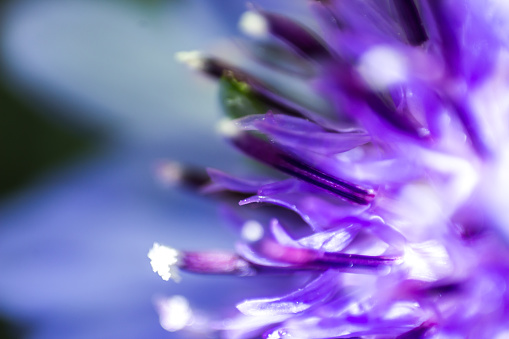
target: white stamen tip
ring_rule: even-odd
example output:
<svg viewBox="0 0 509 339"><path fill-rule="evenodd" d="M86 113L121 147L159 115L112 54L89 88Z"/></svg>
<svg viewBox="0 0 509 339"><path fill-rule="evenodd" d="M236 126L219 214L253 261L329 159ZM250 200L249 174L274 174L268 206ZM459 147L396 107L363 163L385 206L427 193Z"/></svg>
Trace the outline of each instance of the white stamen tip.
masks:
<svg viewBox="0 0 509 339"><path fill-rule="evenodd" d="M400 53L392 48L385 46L376 46L366 52L362 56L358 67L358 71L365 81L372 89L379 90L385 89L388 86L402 82L406 80L408 71L407 68L407 59Z"/></svg>
<svg viewBox="0 0 509 339"><path fill-rule="evenodd" d="M195 50L193 51L183 51L175 53L174 57L177 62L183 63L189 66L190 68L199 70L204 68L205 64L204 63L205 58L202 52Z"/></svg>
<svg viewBox="0 0 509 339"><path fill-rule="evenodd" d="M252 37L258 38L262 38L267 36L269 31L268 23L266 19L260 14L254 11L246 11L241 17L239 23L239 29L245 34Z"/></svg>
<svg viewBox="0 0 509 339"><path fill-rule="evenodd" d="M161 163L157 164L156 169L156 174L158 179L163 185L168 186L172 186L181 181L184 173L184 171L181 164L177 162L169 161L162 161Z"/></svg>
<svg viewBox="0 0 509 339"><path fill-rule="evenodd" d="M242 237L246 240L252 242L260 240L263 236L264 232L262 225L258 222L254 220L248 220L243 224L241 232Z"/></svg>
<svg viewBox="0 0 509 339"><path fill-rule="evenodd" d="M217 123L216 128L217 131L220 135L231 138L238 136L240 134L241 130L234 121L226 118L222 119Z"/></svg>
<svg viewBox="0 0 509 339"><path fill-rule="evenodd" d="M156 306L158 310L160 323L164 329L170 332L175 332L183 329L191 324L193 320L193 313L187 299L182 296L177 295L169 298L158 298L156 301Z"/></svg>
<svg viewBox="0 0 509 339"><path fill-rule="evenodd" d="M159 274L163 280L168 281L171 277L175 282L179 282L181 278L180 278L178 269L178 265L180 261L180 255L179 251L169 247L154 243L152 248L148 254L153 271Z"/></svg>

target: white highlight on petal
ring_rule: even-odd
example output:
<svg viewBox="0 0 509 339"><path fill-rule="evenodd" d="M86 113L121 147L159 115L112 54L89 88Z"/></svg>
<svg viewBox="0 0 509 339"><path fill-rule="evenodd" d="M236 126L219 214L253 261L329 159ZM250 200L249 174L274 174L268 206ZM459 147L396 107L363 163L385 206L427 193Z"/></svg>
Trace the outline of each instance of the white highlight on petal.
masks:
<svg viewBox="0 0 509 339"><path fill-rule="evenodd" d="M499 332L494 339L509 339L509 330L504 330L506 331Z"/></svg>
<svg viewBox="0 0 509 339"><path fill-rule="evenodd" d="M295 302L291 301L285 302L281 302L276 299L259 299L255 300L247 300L237 305L237 309L241 312L246 315L253 316L258 316L266 314L295 314L300 313L306 310L312 306L312 305L302 302Z"/></svg>
<svg viewBox="0 0 509 339"><path fill-rule="evenodd" d="M228 137L232 138L237 136L240 134L241 130L239 126L233 121L227 118L225 118L220 120L216 126L216 129L219 134Z"/></svg>
<svg viewBox="0 0 509 339"><path fill-rule="evenodd" d="M260 240L263 236L264 234L264 230L261 224L258 222L254 220L247 220L243 225L241 230L241 234L242 238L248 241L252 242Z"/></svg>
<svg viewBox="0 0 509 339"><path fill-rule="evenodd" d="M268 22L263 16L255 11L246 11L241 17L239 21L239 27L240 31L249 36L257 38L262 38L267 36L269 32Z"/></svg>
<svg viewBox="0 0 509 339"><path fill-rule="evenodd" d="M372 89L376 90L380 90L384 89L388 86L405 81L407 77L408 69L407 61L405 57L395 50L386 46L377 46L372 48L362 55L357 69L361 76Z"/></svg>
<svg viewBox="0 0 509 339"><path fill-rule="evenodd" d="M420 183L411 183L413 184L408 184L401 190L399 198L402 209L402 215L408 224L409 222L413 228L420 227L424 228L434 223L443 218L443 206L440 200L439 193L432 187L426 184ZM419 233L414 230L415 235Z"/></svg>
<svg viewBox="0 0 509 339"><path fill-rule="evenodd" d="M156 301L156 306L159 316L160 325L166 330L170 332L178 331L191 324L193 317L192 311L186 298L179 295L169 297L167 298L158 298Z"/></svg>
<svg viewBox="0 0 509 339"><path fill-rule="evenodd" d="M426 165L435 170L444 174L449 175L450 179L440 189L440 195L445 197L446 204L441 204L443 213L449 214L454 212L465 200L469 198L479 182L480 177L479 166L474 158L463 158L436 152L429 152L423 151L420 155L422 160Z"/></svg>
<svg viewBox="0 0 509 339"><path fill-rule="evenodd" d="M408 270L408 278L426 281L435 281L444 277L451 273L452 268L452 264L448 253L444 246L439 242L435 240L431 240L425 242L412 244L408 245L405 249L402 265Z"/></svg>
<svg viewBox="0 0 509 339"><path fill-rule="evenodd" d="M497 155L499 155L494 165L483 179L485 182L483 186L483 194L485 197L487 209L490 211L495 218L501 230L507 239L509 239L509 216L507 206L507 193L509 189L509 177L507 174L507 170L509 167L509 141L500 142L500 150Z"/></svg>
<svg viewBox="0 0 509 339"><path fill-rule="evenodd" d="M283 338L283 337L279 330L277 330L271 333L267 336L267 339L279 339Z"/></svg>
<svg viewBox="0 0 509 339"><path fill-rule="evenodd" d="M280 330L276 330L268 335L267 338L268 339L283 339L287 338L298 339L303 339L304 337L292 335L292 334L285 330L284 330L278 329Z"/></svg>
<svg viewBox="0 0 509 339"><path fill-rule="evenodd" d="M168 281L170 278L177 282L181 280L178 269L178 265L180 261L180 252L172 248L158 244L159 243L154 243L152 248L148 254L153 271L159 274L163 280Z"/></svg>
<svg viewBox="0 0 509 339"><path fill-rule="evenodd" d="M384 319L396 319L411 316L415 316L420 310L418 302L403 301L401 302L397 302L393 304L390 308L384 315Z"/></svg>
<svg viewBox="0 0 509 339"><path fill-rule="evenodd" d="M204 68L205 64L204 63L204 59L205 59L202 52L195 50L191 51L183 51L175 53L174 57L177 62L183 63L187 65L191 68L200 70Z"/></svg>

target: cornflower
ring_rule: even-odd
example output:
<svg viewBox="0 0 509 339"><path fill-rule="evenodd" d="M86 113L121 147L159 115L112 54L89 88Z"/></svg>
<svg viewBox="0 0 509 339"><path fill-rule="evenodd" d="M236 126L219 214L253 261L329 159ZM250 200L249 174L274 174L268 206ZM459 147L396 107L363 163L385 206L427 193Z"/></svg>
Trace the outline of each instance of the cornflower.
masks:
<svg viewBox="0 0 509 339"><path fill-rule="evenodd" d="M240 206L262 204L279 206L279 210L235 210L240 239L235 251L179 251L156 244L149 254L153 268L166 280L179 277L177 271L244 276L282 274L308 278L308 282L290 294L273 298L249 299L237 305L239 316L224 322L209 320L208 329L226 338L509 338L509 249L507 245L509 213L505 195L509 187L509 119L509 51L503 32L506 21L494 1L413 0L323 0L310 3L321 26L321 37L290 18L255 8L242 15L239 28L253 39L257 57L268 67L291 75L332 106L327 113L319 110L314 99L291 93L229 63L198 52L181 52L176 58L220 81L223 106L231 119L221 123L220 130L235 147L275 172L261 171L263 178L239 177L212 169L199 180L185 167L180 168L178 179L208 193L227 192L218 198L228 202L240 196ZM193 328L191 319L181 327Z"/></svg>

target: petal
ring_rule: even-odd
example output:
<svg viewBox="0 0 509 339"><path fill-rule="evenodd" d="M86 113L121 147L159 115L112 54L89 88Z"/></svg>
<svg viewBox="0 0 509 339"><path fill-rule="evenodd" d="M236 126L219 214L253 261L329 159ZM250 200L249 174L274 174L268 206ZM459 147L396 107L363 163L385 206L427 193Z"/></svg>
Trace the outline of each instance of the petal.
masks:
<svg viewBox="0 0 509 339"><path fill-rule="evenodd" d="M368 209L368 207L344 203L338 200L334 203L324 197L302 193L293 192L295 193L277 194L266 196L257 195L240 201L241 206L253 203L267 203L277 205L291 210L299 214L306 223L314 230L329 229L346 218L357 215Z"/></svg>
<svg viewBox="0 0 509 339"><path fill-rule="evenodd" d="M286 314L294 314L303 312L311 308L314 304L324 302L335 293L338 285L338 273L331 270L324 273L320 276L304 287L290 294L278 298L256 299L247 300L236 306L243 314L254 316L281 315Z"/></svg>
<svg viewBox="0 0 509 339"><path fill-rule="evenodd" d="M363 132L358 131L339 133L333 133L321 131L312 131L312 123L302 119L300 122L295 123L296 118L279 116L273 119L267 118L258 120L253 123L254 128L267 135L275 142L289 148L296 150L307 149L310 151L326 155L331 155L347 151L364 144L368 143L371 139L369 135ZM298 125L299 128L290 128L287 121L291 119L294 126Z"/></svg>
<svg viewBox="0 0 509 339"><path fill-rule="evenodd" d="M255 180L244 179L238 178L218 170L209 168L207 172L214 184L212 186L208 186L202 191L205 193L210 193L219 191L224 190L229 190L237 192L246 193L255 193L263 186L271 182L269 179Z"/></svg>

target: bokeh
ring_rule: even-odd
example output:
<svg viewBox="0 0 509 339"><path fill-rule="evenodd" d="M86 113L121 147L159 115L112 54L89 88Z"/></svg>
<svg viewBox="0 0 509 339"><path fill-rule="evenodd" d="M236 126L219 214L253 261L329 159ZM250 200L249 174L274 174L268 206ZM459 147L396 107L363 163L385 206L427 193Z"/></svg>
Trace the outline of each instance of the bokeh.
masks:
<svg viewBox="0 0 509 339"><path fill-rule="evenodd" d="M154 177L154 166L162 159L171 159L199 166L210 166L225 169L240 163L240 156L228 147L213 130L221 115L216 96L216 85L173 61L174 53L181 50L202 49L234 58L237 20L246 7L243 1L147 0L11 0L0 3L0 338L169 338L178 336L161 329L154 305L154 297L184 294L192 304L203 310L231 304L244 296L231 279L186 276L185 283L169 285L151 271L146 255L155 240L183 248L231 248L233 237L223 225L214 202L190 192L162 187ZM304 12L294 1L259 1L259 5L276 10L289 9L298 14ZM258 281L252 280L243 285L252 293L256 293Z"/></svg>

